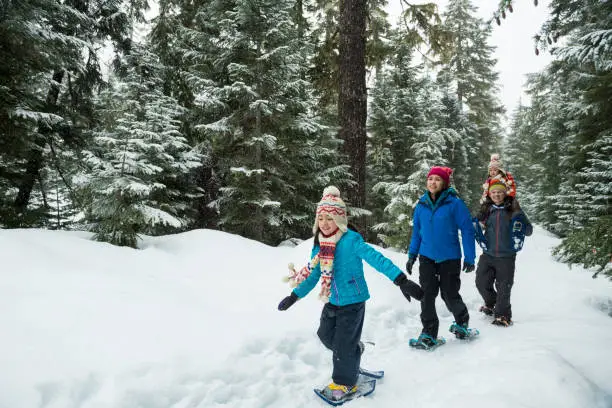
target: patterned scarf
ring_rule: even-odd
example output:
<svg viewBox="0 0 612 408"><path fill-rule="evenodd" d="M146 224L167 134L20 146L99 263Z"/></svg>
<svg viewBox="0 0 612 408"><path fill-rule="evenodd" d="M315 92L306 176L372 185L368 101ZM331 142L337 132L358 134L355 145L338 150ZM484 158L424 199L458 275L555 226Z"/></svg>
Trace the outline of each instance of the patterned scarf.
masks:
<svg viewBox="0 0 612 408"><path fill-rule="evenodd" d="M331 283L333 276L333 268L334 256L337 243L343 235L343 231L338 228L328 236L319 231L319 243L320 249L317 255L312 258L308 264L298 271L296 271L293 264L289 264L290 275L285 279L289 282L291 287L296 287L306 279L317 265L320 265L321 273L321 289L318 297L325 303L329 302L329 298L331 294Z"/></svg>

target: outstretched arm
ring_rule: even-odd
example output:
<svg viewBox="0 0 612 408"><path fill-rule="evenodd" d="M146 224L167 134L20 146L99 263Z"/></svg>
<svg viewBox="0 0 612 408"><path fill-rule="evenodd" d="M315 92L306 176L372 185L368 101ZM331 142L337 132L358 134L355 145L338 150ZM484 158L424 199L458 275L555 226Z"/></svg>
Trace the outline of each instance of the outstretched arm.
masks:
<svg viewBox="0 0 612 408"><path fill-rule="evenodd" d="M423 292L419 285L407 278L407 276L391 261L360 238L359 238L354 245L355 253L362 259L375 269L382 273L394 282L400 289L407 300L410 301L412 297L420 301L423 296Z"/></svg>

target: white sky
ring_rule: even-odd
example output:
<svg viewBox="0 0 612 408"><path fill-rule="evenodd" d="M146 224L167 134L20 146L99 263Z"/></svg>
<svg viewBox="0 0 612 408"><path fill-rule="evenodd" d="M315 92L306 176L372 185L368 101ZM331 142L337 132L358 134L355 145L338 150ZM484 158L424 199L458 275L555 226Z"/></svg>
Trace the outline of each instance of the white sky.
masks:
<svg viewBox="0 0 612 408"><path fill-rule="evenodd" d="M300 267L307 262L312 245L312 238L294 248L269 246L220 231L202 230L144 239L139 250L90 241L91 233L29 229L0 230L0 328L0 407L5 408L324 408L311 389L330 383L332 354L322 346L316 334L322 305L317 296L319 287L284 313L277 311L277 303L292 290L283 280L289 261ZM458 341L447 331L453 319L439 296L437 302L441 334L449 343L431 353L410 349L407 342L421 331L419 302L408 303L391 280L365 264L364 273L372 298L367 302L363 339L377 343L366 349L362 363L365 368L386 370L373 395L350 403L351 408L461 407L480 408L608 408L612 406L610 298L612 282L605 278L591 279L592 272L554 262L549 250L560 242L538 226L517 257L517 269L512 293L513 327L502 328L491 325L491 319L477 312L482 301L475 287L474 274L462 274L461 294L470 311L470 326L480 329L480 337L468 343ZM406 254L380 250L402 269L406 262ZM419 282L417 266L410 278Z"/></svg>
<svg viewBox="0 0 612 408"><path fill-rule="evenodd" d="M549 0L539 0L539 6L535 7L532 0L518 0L513 2L514 13L508 13L506 18L500 26L494 23L490 44L497 47L495 55L498 61L497 69L500 74L499 83L501 93L500 98L506 107L508 117L522 97L523 102L528 100L523 92L522 87L526 79L526 74L542 70L551 60L549 52L540 52L539 56L535 56L533 36L539 31L542 24L548 16L549 12L548 8ZM479 16L485 20L489 20L499 4L499 0L472 0L473 4L479 5ZM389 0L388 10L391 15L398 15L401 11L401 0ZM440 7L439 12L443 13L448 0L434 0ZM425 1L417 1L414 3L425 3Z"/></svg>

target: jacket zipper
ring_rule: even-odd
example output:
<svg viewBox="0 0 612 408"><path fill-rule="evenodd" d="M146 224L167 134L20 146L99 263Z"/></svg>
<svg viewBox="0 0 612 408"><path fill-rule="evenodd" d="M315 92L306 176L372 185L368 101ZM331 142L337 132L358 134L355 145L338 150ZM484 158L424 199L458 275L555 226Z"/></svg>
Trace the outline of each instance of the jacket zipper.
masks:
<svg viewBox="0 0 612 408"><path fill-rule="evenodd" d="M333 283L335 289L337 302L338 304L340 303L339 296L339 292L336 284L336 280L334 278Z"/></svg>
<svg viewBox="0 0 612 408"><path fill-rule="evenodd" d="M496 218L497 216L496 235L496 256L499 256L499 234L500 216L500 211L497 211Z"/></svg>

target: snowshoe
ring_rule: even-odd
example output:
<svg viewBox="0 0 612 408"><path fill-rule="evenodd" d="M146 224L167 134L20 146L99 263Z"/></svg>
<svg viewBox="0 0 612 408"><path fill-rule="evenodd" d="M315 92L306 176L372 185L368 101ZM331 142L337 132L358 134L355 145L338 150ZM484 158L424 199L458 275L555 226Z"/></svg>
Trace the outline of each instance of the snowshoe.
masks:
<svg viewBox="0 0 612 408"><path fill-rule="evenodd" d="M512 325L513 323L511 319L504 316L499 316L494 319L492 323L494 325L504 327L508 327Z"/></svg>
<svg viewBox="0 0 612 408"><path fill-rule="evenodd" d="M367 381L359 383L353 387L349 387L332 383L322 389L314 389L315 394L319 396L324 401L333 406L338 406L343 404L348 401L371 394L375 390L376 382L375 378Z"/></svg>
<svg viewBox="0 0 612 408"><path fill-rule="evenodd" d="M414 348L419 349L431 351L442 345L446 343L445 339L441 337L435 339L427 334L422 332L419 337L416 339L413 338L409 340L409 345Z"/></svg>
<svg viewBox="0 0 612 408"><path fill-rule="evenodd" d="M382 370L368 370L364 368L360 367L359 372L360 376L363 376L372 378L376 379L380 379L384 377L384 371Z"/></svg>
<svg viewBox="0 0 612 408"><path fill-rule="evenodd" d="M453 322L453 324L449 327L449 331L455 335L457 339L464 340L470 340L479 335L479 331L477 329L469 328L467 326Z"/></svg>
<svg viewBox="0 0 612 408"><path fill-rule="evenodd" d="M480 312L488 316L492 316L494 313L494 309L493 307L489 307L485 305L484 305L479 308L479 312Z"/></svg>

